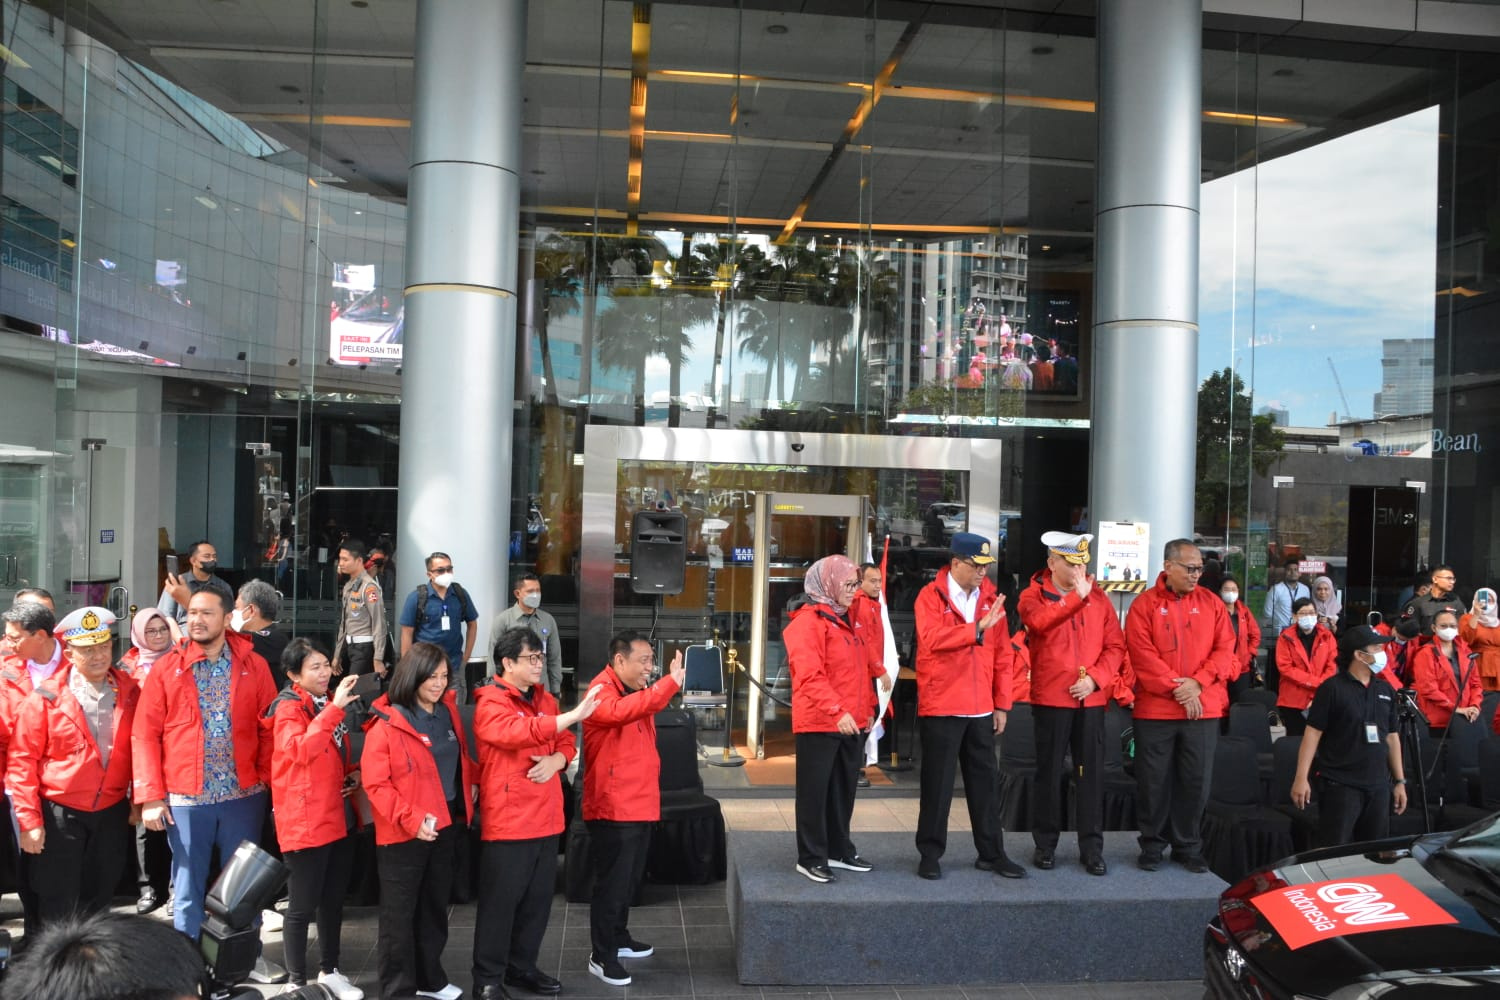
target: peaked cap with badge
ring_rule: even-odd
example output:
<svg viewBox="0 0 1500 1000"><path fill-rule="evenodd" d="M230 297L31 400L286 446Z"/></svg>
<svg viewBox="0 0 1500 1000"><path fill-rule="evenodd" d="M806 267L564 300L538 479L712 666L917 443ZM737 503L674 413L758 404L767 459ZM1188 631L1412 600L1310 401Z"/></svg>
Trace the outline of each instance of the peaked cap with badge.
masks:
<svg viewBox="0 0 1500 1000"><path fill-rule="evenodd" d="M1095 536L1091 534L1075 534L1058 531L1050 531L1042 534L1041 540L1051 553L1074 565L1086 565L1090 559L1090 544Z"/></svg>
<svg viewBox="0 0 1500 1000"><path fill-rule="evenodd" d="M58 622L54 630L54 636L64 644L85 647L108 643L113 639L111 628L116 622L116 616L106 608L95 606L87 606L73 611Z"/></svg>
<svg viewBox="0 0 1500 1000"><path fill-rule="evenodd" d="M991 544L984 536L969 532L957 532L952 537L951 547L954 557L970 560L979 565L987 565L995 562Z"/></svg>

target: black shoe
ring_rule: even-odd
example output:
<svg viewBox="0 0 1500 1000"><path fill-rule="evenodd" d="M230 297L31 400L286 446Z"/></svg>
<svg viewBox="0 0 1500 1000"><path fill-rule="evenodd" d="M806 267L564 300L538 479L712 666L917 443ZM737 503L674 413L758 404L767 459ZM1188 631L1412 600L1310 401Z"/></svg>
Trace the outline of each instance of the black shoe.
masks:
<svg viewBox="0 0 1500 1000"><path fill-rule="evenodd" d="M1055 854L1053 850L1039 847L1035 850L1033 858L1033 863L1036 868L1046 871L1055 869Z"/></svg>
<svg viewBox="0 0 1500 1000"><path fill-rule="evenodd" d="M487 986L476 987L473 996L478 1000L513 1000L511 994L501 985L492 984ZM507 974L507 982L511 976Z"/></svg>
<svg viewBox="0 0 1500 1000"><path fill-rule="evenodd" d="M836 877L827 865L813 865L805 866L799 863L796 867L797 872L815 883L831 883L837 881Z"/></svg>
<svg viewBox="0 0 1500 1000"><path fill-rule="evenodd" d="M975 867L983 871L990 871L1005 878L1014 879L1021 879L1027 877L1024 869L1006 856L1002 855L992 859L981 859L976 862Z"/></svg>
<svg viewBox="0 0 1500 1000"><path fill-rule="evenodd" d="M921 878L928 880L938 880L942 878L942 872L940 864L937 860L927 860L925 859L919 862L917 873Z"/></svg>
<svg viewBox="0 0 1500 1000"><path fill-rule="evenodd" d="M1081 863L1088 874L1096 876L1103 876L1107 874L1107 865L1101 857L1090 857L1083 858Z"/></svg>
<svg viewBox="0 0 1500 1000"><path fill-rule="evenodd" d="M629 986L633 980L617 958L607 957L600 961L598 956L591 954L588 964L588 971L593 975L609 985L618 986Z"/></svg>
<svg viewBox="0 0 1500 1000"><path fill-rule="evenodd" d="M506 986L518 987L539 995L556 995L562 990L560 981L537 970L527 973L507 971L504 980ZM495 1000L509 1000L502 990Z"/></svg>
<svg viewBox="0 0 1500 1000"><path fill-rule="evenodd" d="M1183 868L1192 873L1205 873L1209 871L1209 866L1205 859L1200 855L1195 854L1179 857L1174 854L1174 860L1178 862Z"/></svg>
<svg viewBox="0 0 1500 1000"><path fill-rule="evenodd" d="M828 862L828 868L839 869L857 872L867 872L872 871L874 866L857 854L842 858L830 858Z"/></svg>
<svg viewBox="0 0 1500 1000"><path fill-rule="evenodd" d="M857 775L856 784L856 788L869 788L871 783L869 779L862 769Z"/></svg>
<svg viewBox="0 0 1500 1000"><path fill-rule="evenodd" d="M136 906L136 912L142 915L150 913L160 905L158 893L153 886L147 885L141 889Z"/></svg>
<svg viewBox="0 0 1500 1000"><path fill-rule="evenodd" d="M637 940L627 935L627 943L619 947L617 951L617 957L624 958L638 959L650 957L655 953L652 945Z"/></svg>
<svg viewBox="0 0 1500 1000"><path fill-rule="evenodd" d="M1162 857L1159 853L1143 852L1138 858L1137 865L1141 870L1149 872L1154 872L1158 870L1162 861Z"/></svg>

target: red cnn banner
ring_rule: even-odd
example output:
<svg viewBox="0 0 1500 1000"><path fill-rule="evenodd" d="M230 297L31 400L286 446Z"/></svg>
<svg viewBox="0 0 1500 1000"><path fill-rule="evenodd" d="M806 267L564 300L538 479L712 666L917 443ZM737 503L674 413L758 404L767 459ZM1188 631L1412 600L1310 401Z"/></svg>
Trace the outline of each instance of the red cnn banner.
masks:
<svg viewBox="0 0 1500 1000"><path fill-rule="evenodd" d="M1250 902L1263 914L1291 950L1321 941L1359 933L1409 927L1456 923L1457 919L1398 874L1384 874L1365 878L1308 883L1283 888L1253 897Z"/></svg>

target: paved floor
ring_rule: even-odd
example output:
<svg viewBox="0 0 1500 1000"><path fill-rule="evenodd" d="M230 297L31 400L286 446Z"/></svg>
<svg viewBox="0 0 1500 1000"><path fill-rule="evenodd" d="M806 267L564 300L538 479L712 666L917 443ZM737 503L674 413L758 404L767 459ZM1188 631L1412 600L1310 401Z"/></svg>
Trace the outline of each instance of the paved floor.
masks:
<svg viewBox="0 0 1500 1000"><path fill-rule="evenodd" d="M589 931L587 905L567 903L560 893L555 899L540 961L542 968L564 981L563 997L655 997L699 1000L796 996L856 998L899 998L1001 1000L1198 1000L1204 992L1200 982L1109 982L968 987L936 984L920 987L882 987L814 988L741 986L737 981L723 883L709 886L646 886L644 904L631 912L632 935L657 947L654 957L625 962L635 981L629 988L609 987L588 974ZM378 998L375 970L376 909L350 907L345 913L342 970L374 1000ZM720 801L730 829L787 831L789 856L794 802L788 797L725 797ZM915 832L917 800L905 795L861 795L852 823L856 832ZM450 980L467 990L471 985L470 959L473 939L474 906L454 906L445 963ZM19 908L13 895L0 902L0 916L13 934L20 934ZM280 931L265 931L263 937L269 957L281 959ZM967 830L967 817L961 802L956 802L950 818L953 830ZM264 996L276 995L283 987L259 987ZM878 915L872 914L871 933L880 934ZM899 946L899 931L889 930L893 946Z"/></svg>

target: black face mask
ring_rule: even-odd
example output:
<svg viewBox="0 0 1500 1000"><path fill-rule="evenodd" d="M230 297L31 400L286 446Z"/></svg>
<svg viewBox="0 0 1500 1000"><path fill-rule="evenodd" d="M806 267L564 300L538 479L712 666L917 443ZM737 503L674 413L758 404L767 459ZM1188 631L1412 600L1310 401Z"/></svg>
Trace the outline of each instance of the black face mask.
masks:
<svg viewBox="0 0 1500 1000"><path fill-rule="evenodd" d="M207 574L211 574L217 569L217 562L213 560L201 562L199 567L200 571Z"/></svg>

